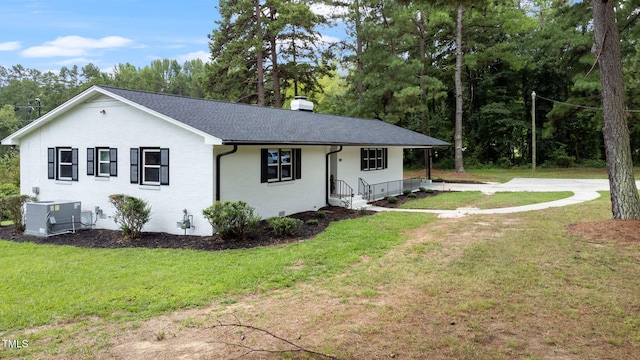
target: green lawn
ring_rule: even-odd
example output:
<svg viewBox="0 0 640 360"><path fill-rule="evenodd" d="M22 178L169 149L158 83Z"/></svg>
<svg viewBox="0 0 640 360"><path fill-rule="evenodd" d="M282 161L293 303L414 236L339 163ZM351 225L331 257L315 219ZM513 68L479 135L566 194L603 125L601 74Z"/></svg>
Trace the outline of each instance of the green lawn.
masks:
<svg viewBox="0 0 640 360"><path fill-rule="evenodd" d="M570 197L574 192L497 192L491 195L486 195L479 191L466 191L462 192L449 192L442 193L437 196L407 201L399 207L409 209L423 209L454 210L463 207L472 207L482 209L487 209L520 206L552 201Z"/></svg>
<svg viewBox="0 0 640 360"><path fill-rule="evenodd" d="M556 168L550 169L538 168L534 174L530 168L522 168L502 169L494 168L492 169L465 169L465 173L457 173L453 170L436 170L432 171L432 180L439 180L451 181L462 180L471 180L485 182L496 182L505 183L516 177L521 178L552 178L595 179L605 179L608 177L606 168ZM425 169L419 170L405 170L405 177L426 177ZM639 173L640 169L635 167L636 173Z"/></svg>
<svg viewBox="0 0 640 360"><path fill-rule="evenodd" d="M79 319L90 316L119 320L149 317L178 309L205 305L216 299L222 299L246 293L292 286L297 282L335 275L364 256L375 258L382 256L386 250L402 241L401 230L415 227L436 218L429 215L379 214L356 220L349 220L333 224L321 235L310 241L284 246L215 252L183 250L126 248L122 249L87 249L68 246L53 246L0 241L0 336L3 331Z"/></svg>
<svg viewBox="0 0 640 360"><path fill-rule="evenodd" d="M28 339L28 349L0 351L0 358L100 358L103 350L113 346L114 330L100 330L106 323L131 332L146 318L185 308L245 301L243 295L257 293L278 306L277 298L303 291L310 306L338 298L331 310L305 318L305 314L294 313L305 335L299 340L342 358L368 358L357 349L374 344L385 344L384 355L392 351L399 358L450 358L455 359L640 358L640 280L639 244L620 240L618 233L594 239L569 234L570 224L611 219L611 202L606 192L599 199L565 207L516 214L474 215L453 219L440 219L428 214L386 212L333 224L315 239L284 246L214 252L162 249L91 249L0 241L0 339ZM515 206L520 201L547 201L571 195L567 193L497 193L493 195L453 193L436 196L439 206ZM283 319L262 311L247 318L268 329L275 329ZM204 331L219 319L213 316L202 321ZM318 333L303 324L326 324ZM273 291L288 288L292 291Z"/></svg>

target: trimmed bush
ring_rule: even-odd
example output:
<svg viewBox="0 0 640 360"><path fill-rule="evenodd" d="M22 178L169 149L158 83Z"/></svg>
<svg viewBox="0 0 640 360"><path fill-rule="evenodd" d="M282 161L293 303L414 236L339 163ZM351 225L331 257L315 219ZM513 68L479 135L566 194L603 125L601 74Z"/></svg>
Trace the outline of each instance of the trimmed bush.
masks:
<svg viewBox="0 0 640 360"><path fill-rule="evenodd" d="M27 195L9 195L11 196L6 196L0 199L0 213L3 219L1 220L5 220L5 215L7 220L12 221L16 230L22 232L25 230L25 225L23 221L25 208L25 203L29 201L35 201L37 198Z"/></svg>
<svg viewBox="0 0 640 360"><path fill-rule="evenodd" d="M255 209L242 201L233 202L229 201L222 202L218 201L202 211L203 215L209 222L213 228L214 232L217 232L223 240L242 240L254 235L261 218L254 214Z"/></svg>
<svg viewBox="0 0 640 360"><path fill-rule="evenodd" d="M310 219L308 220L307 220L305 224L308 225L313 226L317 226L319 223L320 222L316 219Z"/></svg>
<svg viewBox="0 0 640 360"><path fill-rule="evenodd" d="M407 196L408 195L412 193L412 191L408 189L407 189L403 191L403 195Z"/></svg>
<svg viewBox="0 0 640 360"><path fill-rule="evenodd" d="M298 219L287 217L273 217L266 220L269 227L273 229L273 231L276 235L281 237L290 236L294 235L297 231L302 225L303 221Z"/></svg>
<svg viewBox="0 0 640 360"><path fill-rule="evenodd" d="M315 212L314 215L315 218L321 219L326 217L326 212L321 210L319 210Z"/></svg>
<svg viewBox="0 0 640 360"><path fill-rule="evenodd" d="M416 194L412 192L413 193L410 193L406 196L409 198L416 198L417 196Z"/></svg>
<svg viewBox="0 0 640 360"><path fill-rule="evenodd" d="M385 199L391 204L396 204L398 201L398 199L394 196L387 196Z"/></svg>
<svg viewBox="0 0 640 360"><path fill-rule="evenodd" d="M150 206L145 201L138 198L122 194L109 195L109 201L115 207L116 211L113 216L114 220L121 230L124 238L127 240L141 237L140 236L144 225L150 220L151 210Z"/></svg>

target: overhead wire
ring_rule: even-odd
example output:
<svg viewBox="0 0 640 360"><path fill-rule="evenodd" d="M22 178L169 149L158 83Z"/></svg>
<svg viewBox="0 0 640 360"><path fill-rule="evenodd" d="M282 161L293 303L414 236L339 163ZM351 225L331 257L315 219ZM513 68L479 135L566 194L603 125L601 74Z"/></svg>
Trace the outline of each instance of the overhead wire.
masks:
<svg viewBox="0 0 640 360"><path fill-rule="evenodd" d="M582 105L574 104L557 100L550 99L536 94L536 98L538 98L549 101L555 103L561 104L572 107L590 110L603 111L603 107L595 107ZM626 112L633 113L640 113L640 110L632 110L628 109L624 111Z"/></svg>

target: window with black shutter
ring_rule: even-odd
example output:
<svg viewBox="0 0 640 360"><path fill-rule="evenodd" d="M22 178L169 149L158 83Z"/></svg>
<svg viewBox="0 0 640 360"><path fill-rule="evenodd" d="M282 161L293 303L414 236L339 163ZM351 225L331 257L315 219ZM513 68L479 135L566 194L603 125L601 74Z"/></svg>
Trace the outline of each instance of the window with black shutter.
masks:
<svg viewBox="0 0 640 360"><path fill-rule="evenodd" d="M169 185L169 148L132 148L130 151L130 183L139 183L143 185Z"/></svg>
<svg viewBox="0 0 640 360"><path fill-rule="evenodd" d="M78 181L78 148L57 147L59 148L47 148L47 175L49 179L63 180L68 181Z"/></svg>
<svg viewBox="0 0 640 360"><path fill-rule="evenodd" d="M302 171L301 166L301 149L297 148L292 149L270 148L268 149L261 149L261 182L279 182L296 180L301 178Z"/></svg>

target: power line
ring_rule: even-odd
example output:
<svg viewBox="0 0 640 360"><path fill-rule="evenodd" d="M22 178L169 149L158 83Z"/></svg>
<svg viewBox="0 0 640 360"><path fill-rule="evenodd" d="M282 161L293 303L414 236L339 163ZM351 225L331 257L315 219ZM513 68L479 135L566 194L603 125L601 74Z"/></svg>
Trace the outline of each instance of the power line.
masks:
<svg viewBox="0 0 640 360"><path fill-rule="evenodd" d="M557 103L572 107L590 110L603 111L603 108L599 107L594 107L575 104L573 104L561 101L551 99L538 95L535 97L555 103ZM640 110L625 110L625 112L634 113L640 113Z"/></svg>

